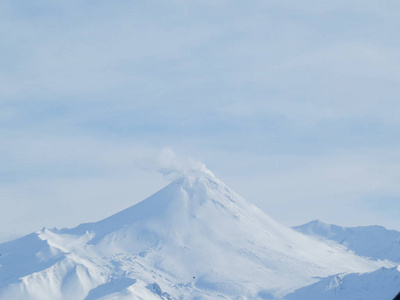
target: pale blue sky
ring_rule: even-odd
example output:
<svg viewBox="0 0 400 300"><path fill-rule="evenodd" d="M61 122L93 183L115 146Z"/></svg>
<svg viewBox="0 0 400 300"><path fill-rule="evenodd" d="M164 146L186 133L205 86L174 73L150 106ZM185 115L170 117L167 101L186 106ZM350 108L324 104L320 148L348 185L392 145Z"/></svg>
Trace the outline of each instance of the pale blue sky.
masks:
<svg viewBox="0 0 400 300"><path fill-rule="evenodd" d="M317 218L341 225L379 224L400 230L397 201L400 197L400 139L400 41L397 37L400 29L399 2L394 1L200 1L20 1L0 2L0 199L3 208L0 212L0 240L46 227L63 227L100 219L141 200L169 182L155 171L159 166L158 153L168 146L181 156L189 156L202 161L219 177L240 194L284 224L295 225Z"/></svg>

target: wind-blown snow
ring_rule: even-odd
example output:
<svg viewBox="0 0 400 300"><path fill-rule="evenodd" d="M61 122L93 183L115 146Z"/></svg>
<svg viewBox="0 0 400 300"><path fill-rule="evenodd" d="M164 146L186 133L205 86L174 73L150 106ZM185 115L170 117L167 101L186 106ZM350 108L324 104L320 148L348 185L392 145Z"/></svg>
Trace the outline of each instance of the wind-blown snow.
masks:
<svg viewBox="0 0 400 300"><path fill-rule="evenodd" d="M393 263L372 260L360 257L338 245L329 245L285 227L233 192L205 169L200 172L190 172L147 199L129 208L99 222L83 224L73 229L46 229L0 246L0 299L201 299L214 299L218 297L230 299L274 299L316 282L321 278L340 273L371 272L381 267L394 267Z"/></svg>

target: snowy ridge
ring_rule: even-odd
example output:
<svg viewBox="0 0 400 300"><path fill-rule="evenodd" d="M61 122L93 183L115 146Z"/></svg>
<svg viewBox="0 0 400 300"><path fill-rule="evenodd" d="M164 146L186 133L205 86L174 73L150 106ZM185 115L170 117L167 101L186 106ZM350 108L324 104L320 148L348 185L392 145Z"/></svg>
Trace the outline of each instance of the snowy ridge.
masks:
<svg viewBox="0 0 400 300"><path fill-rule="evenodd" d="M382 268L373 272L362 274L343 274L330 276L312 285L300 289L291 294L286 296L286 300L297 299L318 300L322 299L327 300L359 299L368 300L383 299L392 300L400 290L400 272L399 267L395 267L391 268Z"/></svg>
<svg viewBox="0 0 400 300"><path fill-rule="evenodd" d="M0 244L0 299L199 299L278 299L298 289L312 284L325 277L341 273L372 272L382 267L393 267L394 263L373 260L360 257L338 245L329 245L314 238L306 236L282 225L236 194L210 173L203 172L180 178L145 200L110 217L98 222L83 224L73 229L47 229L10 242Z"/></svg>
<svg viewBox="0 0 400 300"><path fill-rule="evenodd" d="M369 257L376 259L386 259L400 264L400 232L395 230L389 230L381 226L371 226L345 227L324 223L318 220L315 220L304 225L293 227L295 230L320 239L333 241L345 246L349 249L354 251L358 255Z"/></svg>

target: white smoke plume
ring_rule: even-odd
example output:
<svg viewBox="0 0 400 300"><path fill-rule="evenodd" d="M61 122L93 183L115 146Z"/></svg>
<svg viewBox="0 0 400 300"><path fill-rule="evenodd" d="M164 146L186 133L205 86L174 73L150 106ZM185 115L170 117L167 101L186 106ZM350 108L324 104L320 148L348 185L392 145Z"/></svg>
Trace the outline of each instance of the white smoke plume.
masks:
<svg viewBox="0 0 400 300"><path fill-rule="evenodd" d="M214 177L214 175L201 161L195 160L189 157L178 156L169 148L163 148L158 157L160 166L161 166L158 171L164 175L170 177L177 177L197 175L205 175L209 176Z"/></svg>

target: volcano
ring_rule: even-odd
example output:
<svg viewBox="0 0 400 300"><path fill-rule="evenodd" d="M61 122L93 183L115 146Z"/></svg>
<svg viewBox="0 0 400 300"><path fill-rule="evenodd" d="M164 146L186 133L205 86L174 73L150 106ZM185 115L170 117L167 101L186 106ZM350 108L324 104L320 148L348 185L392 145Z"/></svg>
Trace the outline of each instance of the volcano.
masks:
<svg viewBox="0 0 400 300"><path fill-rule="evenodd" d="M382 267L393 268L394 264L389 261L380 261L358 256L341 245L329 244L296 231L279 223L235 193L211 173L200 173L180 178L148 198L137 204L98 222L82 224L72 229L46 229L0 245L0 299L87 299L283 299L285 295L303 287L314 284L323 278L339 274L372 272Z"/></svg>

